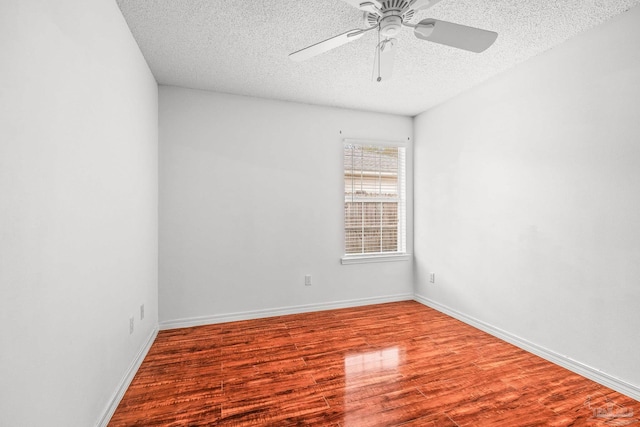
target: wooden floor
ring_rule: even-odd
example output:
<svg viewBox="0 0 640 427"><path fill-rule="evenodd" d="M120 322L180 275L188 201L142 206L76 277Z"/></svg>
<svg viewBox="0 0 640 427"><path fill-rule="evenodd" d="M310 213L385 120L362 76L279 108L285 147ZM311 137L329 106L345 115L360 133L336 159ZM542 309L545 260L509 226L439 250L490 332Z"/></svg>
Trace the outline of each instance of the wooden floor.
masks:
<svg viewBox="0 0 640 427"><path fill-rule="evenodd" d="M389 426L608 426L631 425L640 427L640 403L577 375L418 303L402 302L165 331L161 331L111 420L109 426L340 426L344 427Z"/></svg>

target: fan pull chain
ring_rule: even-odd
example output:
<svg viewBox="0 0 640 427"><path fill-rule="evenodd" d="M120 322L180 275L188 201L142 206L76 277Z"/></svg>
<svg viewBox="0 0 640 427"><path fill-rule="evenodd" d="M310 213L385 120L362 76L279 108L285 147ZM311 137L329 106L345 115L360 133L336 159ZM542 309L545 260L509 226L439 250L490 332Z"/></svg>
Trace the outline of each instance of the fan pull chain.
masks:
<svg viewBox="0 0 640 427"><path fill-rule="evenodd" d="M380 25L379 23L378 30L378 43L376 48L377 64L378 72L378 76L376 80L377 82L381 82L380 68L381 56L380 54L381 52L380 29Z"/></svg>

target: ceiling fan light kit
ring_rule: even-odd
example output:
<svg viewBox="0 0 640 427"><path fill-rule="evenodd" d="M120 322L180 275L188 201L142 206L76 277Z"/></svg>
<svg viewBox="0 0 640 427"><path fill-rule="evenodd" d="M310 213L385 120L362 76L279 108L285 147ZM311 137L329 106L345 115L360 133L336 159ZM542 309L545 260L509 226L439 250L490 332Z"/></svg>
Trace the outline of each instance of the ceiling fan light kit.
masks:
<svg viewBox="0 0 640 427"><path fill-rule="evenodd" d="M494 43L498 35L494 32L434 19L424 19L416 24L409 23L417 11L430 8L441 0L394 0L378 1L342 0L364 12L364 21L369 27L362 29L354 29L304 48L290 54L290 58L295 61L302 61L333 49L359 38L366 32L378 28L379 39L374 62L374 81L381 82L389 79L393 68L394 50L397 43L396 36L398 36L403 26L412 28L415 38L477 53L483 52Z"/></svg>
<svg viewBox="0 0 640 427"><path fill-rule="evenodd" d="M379 31L381 36L388 38L396 36L400 31L402 27L402 17L395 15L390 15L381 19L379 23Z"/></svg>

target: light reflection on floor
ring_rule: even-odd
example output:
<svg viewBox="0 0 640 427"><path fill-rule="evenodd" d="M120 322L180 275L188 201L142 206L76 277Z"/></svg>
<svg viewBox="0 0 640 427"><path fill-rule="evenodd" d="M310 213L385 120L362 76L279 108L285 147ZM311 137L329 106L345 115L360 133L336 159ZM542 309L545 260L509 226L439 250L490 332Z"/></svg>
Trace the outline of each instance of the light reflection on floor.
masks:
<svg viewBox="0 0 640 427"><path fill-rule="evenodd" d="M399 363L399 348L395 346L379 350L356 354L346 356L344 361L346 378L348 384L350 375L352 377L365 373L375 373L386 370L397 370Z"/></svg>
<svg viewBox="0 0 640 427"><path fill-rule="evenodd" d="M344 427L354 427L362 425L362 402L358 397L362 395L364 387L369 387L374 394L376 389L384 384L386 393L401 389L401 383L396 381L400 362L400 349L395 346L373 351L347 355L344 360L345 376L344 405L345 409L343 423Z"/></svg>

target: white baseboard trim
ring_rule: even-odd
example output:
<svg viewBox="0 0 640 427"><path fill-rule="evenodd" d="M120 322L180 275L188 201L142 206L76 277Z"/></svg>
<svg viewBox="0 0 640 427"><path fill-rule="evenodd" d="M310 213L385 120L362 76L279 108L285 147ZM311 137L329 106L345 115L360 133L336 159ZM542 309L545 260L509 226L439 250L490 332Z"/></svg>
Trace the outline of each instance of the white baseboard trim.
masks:
<svg viewBox="0 0 640 427"><path fill-rule="evenodd" d="M206 325L236 321L263 318L284 315L327 310L368 305L411 300L415 299L413 293L407 293L378 297L374 297L313 304L292 306L269 309L230 313L216 315L187 318L164 321L159 323L159 329L163 330Z"/></svg>
<svg viewBox="0 0 640 427"><path fill-rule="evenodd" d="M414 300L424 305L450 316L490 334L538 356L562 367L621 393L636 400L640 401L640 387L626 382L610 375L597 369L533 343L487 323L465 314L415 293Z"/></svg>
<svg viewBox="0 0 640 427"><path fill-rule="evenodd" d="M99 421L97 425L99 427L106 427L117 408L121 400L142 363L155 339L158 333L158 327L155 327L147 339L145 343L141 348L132 362L109 401L108 405Z"/></svg>

